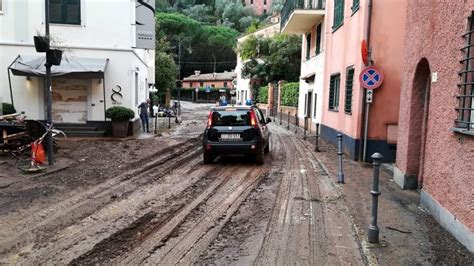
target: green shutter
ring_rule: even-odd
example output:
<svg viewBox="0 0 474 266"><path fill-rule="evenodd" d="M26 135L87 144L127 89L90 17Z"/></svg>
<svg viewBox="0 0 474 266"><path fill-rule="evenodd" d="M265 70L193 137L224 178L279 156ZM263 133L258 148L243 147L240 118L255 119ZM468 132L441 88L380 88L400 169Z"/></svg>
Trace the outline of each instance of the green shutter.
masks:
<svg viewBox="0 0 474 266"><path fill-rule="evenodd" d="M62 1L60 0L50 0L50 22L53 23L61 23L62 21L62 13L63 15L62 8Z"/></svg>
<svg viewBox="0 0 474 266"><path fill-rule="evenodd" d="M348 67L346 73L346 81L345 96L345 100L344 111L349 114L352 113L352 96L353 92L354 74L354 68L352 67Z"/></svg>
<svg viewBox="0 0 474 266"><path fill-rule="evenodd" d="M316 33L316 52L315 50L316 55L320 54L321 50L321 38L322 28L322 24L320 24L317 26Z"/></svg>
<svg viewBox="0 0 474 266"><path fill-rule="evenodd" d="M65 22L68 24L80 24L80 0L65 0L66 2L65 9L66 7L66 13Z"/></svg>
<svg viewBox="0 0 474 266"><path fill-rule="evenodd" d="M306 59L309 60L311 56L310 54L311 44L311 33L308 33L306 37Z"/></svg>
<svg viewBox="0 0 474 266"><path fill-rule="evenodd" d="M329 110L338 110L339 102L339 96L340 78L340 74L334 74L336 75L332 75L330 79L329 98Z"/></svg>
<svg viewBox="0 0 474 266"><path fill-rule="evenodd" d="M360 2L359 0L353 0L353 3L352 8L351 8L353 13L355 13L358 9L359 11L359 6Z"/></svg>
<svg viewBox="0 0 474 266"><path fill-rule="evenodd" d="M337 30L343 23L344 15L344 0L335 0L334 10L333 29L333 30Z"/></svg>

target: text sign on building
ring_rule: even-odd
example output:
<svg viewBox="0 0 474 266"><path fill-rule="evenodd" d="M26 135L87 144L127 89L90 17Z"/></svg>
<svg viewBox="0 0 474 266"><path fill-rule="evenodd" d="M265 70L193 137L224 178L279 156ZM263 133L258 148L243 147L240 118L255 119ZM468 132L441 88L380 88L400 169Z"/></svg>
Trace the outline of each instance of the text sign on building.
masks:
<svg viewBox="0 0 474 266"><path fill-rule="evenodd" d="M155 0L137 0L136 3L136 48L151 49L155 49Z"/></svg>
<svg viewBox="0 0 474 266"><path fill-rule="evenodd" d="M384 77L382 72L377 68L375 66L371 66L363 69L360 74L359 79L361 86L365 88L365 89L372 90L377 88L381 86L383 82Z"/></svg>

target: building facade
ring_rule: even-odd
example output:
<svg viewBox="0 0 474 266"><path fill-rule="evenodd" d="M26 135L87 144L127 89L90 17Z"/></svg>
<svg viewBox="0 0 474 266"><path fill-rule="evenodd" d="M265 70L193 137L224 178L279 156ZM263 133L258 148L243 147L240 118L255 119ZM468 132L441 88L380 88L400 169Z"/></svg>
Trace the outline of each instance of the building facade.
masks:
<svg viewBox="0 0 474 266"><path fill-rule="evenodd" d="M237 102L244 103L248 100L253 100L253 94L251 88L261 83L257 80L242 77L242 70L244 61L237 50L237 63L235 71L236 75L236 98ZM251 34L248 34L238 38L237 45L241 44L250 36L263 37L269 37L279 33L280 31L280 24L278 23L263 28Z"/></svg>
<svg viewBox="0 0 474 266"><path fill-rule="evenodd" d="M113 2L76 0L78 1L50 1L50 33L52 46L63 51L63 64L52 69L56 73L52 80L53 108L53 122L71 124L93 124L104 128L106 123L105 108L121 105L136 110L138 105L148 97L148 89L154 82L154 24L145 28L138 26L148 20L154 23L154 4L141 1L118 0ZM5 71L0 71L0 97L6 102L14 101L15 108L31 119L45 120L45 97L44 74L34 75L8 68L14 68L19 64L19 60L33 62L39 58L45 57L45 53L36 53L32 36L45 34L45 10L44 1L25 1L1 0L0 21L0 67ZM106 62L102 69L97 70L96 75L85 75L77 68L89 69L91 62ZM75 72L68 72L63 69L68 63L76 65Z"/></svg>
<svg viewBox="0 0 474 266"><path fill-rule="evenodd" d="M265 15L270 13L271 3L272 5L272 0L245 0L245 6L249 6L253 8L255 15Z"/></svg>
<svg viewBox="0 0 474 266"><path fill-rule="evenodd" d="M209 73L201 74L200 71L195 71L195 74L184 78L182 84L183 89L187 89L204 88L209 87L215 89L219 89L223 88L231 90L235 89L234 88L234 81L236 78L236 72Z"/></svg>
<svg viewBox="0 0 474 266"><path fill-rule="evenodd" d="M310 123L309 127L314 127L316 123L321 123L323 100L324 70L325 66L325 51L324 53L325 34L324 29L326 25L325 14L325 1L317 0L310 0L300 1L290 0L285 3L282 11L281 32L287 34L297 34L302 36L301 72L300 76L299 89L298 109L297 114L300 119L300 124L303 125L303 119L308 118Z"/></svg>
<svg viewBox="0 0 474 266"><path fill-rule="evenodd" d="M394 179L402 188L421 188L421 204L429 210L436 220L449 231L472 252L474 252L474 116L474 60L472 56L474 52L474 1L409 1L403 59L403 69L401 73L401 96L398 138L398 147Z"/></svg>
<svg viewBox="0 0 474 266"><path fill-rule="evenodd" d="M391 162L395 161L397 145L397 137L400 94L400 77L402 66L403 44L407 6L407 0L387 0L383 1L361 0L335 0L326 2L325 31L325 56L323 102L321 136L336 145L338 133L343 134L343 149L352 159L370 161L370 156L376 152L382 153L385 161ZM371 51L372 64L382 71L385 77L382 86L373 91L373 102L366 109L366 90L362 88L358 77L365 66L361 54L362 40L366 40ZM368 113L368 119L367 136L365 132L365 117Z"/></svg>

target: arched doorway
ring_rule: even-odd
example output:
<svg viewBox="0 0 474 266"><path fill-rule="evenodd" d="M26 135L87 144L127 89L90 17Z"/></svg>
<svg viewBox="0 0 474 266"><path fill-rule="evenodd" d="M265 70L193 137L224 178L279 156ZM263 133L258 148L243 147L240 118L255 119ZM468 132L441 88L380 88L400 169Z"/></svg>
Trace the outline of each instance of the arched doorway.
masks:
<svg viewBox="0 0 474 266"><path fill-rule="evenodd" d="M417 65L414 78L410 97L411 101L410 108L409 144L408 163L408 173L417 177L418 188L421 188L423 184L423 166L425 162L425 152L427 133L427 128L429 112L430 86L431 80L431 73L429 64L426 58L422 58Z"/></svg>

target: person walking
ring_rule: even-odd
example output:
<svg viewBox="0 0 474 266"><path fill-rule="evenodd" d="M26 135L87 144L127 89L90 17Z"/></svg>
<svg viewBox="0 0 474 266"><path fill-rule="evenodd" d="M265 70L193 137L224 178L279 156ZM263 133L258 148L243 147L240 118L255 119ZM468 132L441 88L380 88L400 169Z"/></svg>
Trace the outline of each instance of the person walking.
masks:
<svg viewBox="0 0 474 266"><path fill-rule="evenodd" d="M150 101L151 103L150 99L148 99L144 102L143 102L138 106L140 118L141 118L142 126L144 132L150 133L149 128L149 119Z"/></svg>

